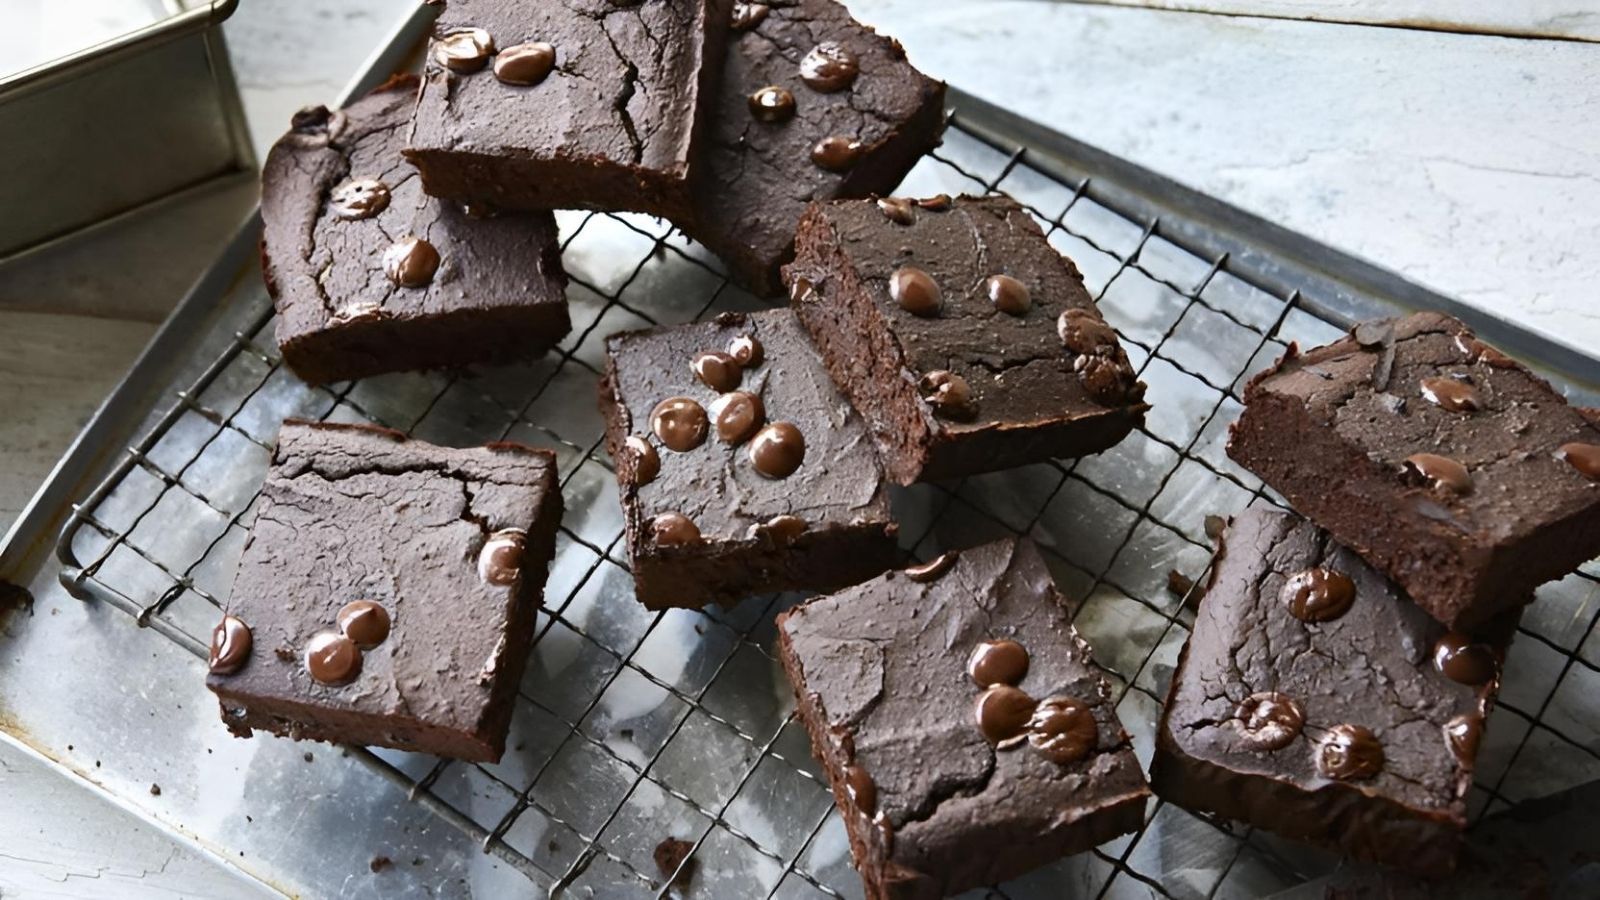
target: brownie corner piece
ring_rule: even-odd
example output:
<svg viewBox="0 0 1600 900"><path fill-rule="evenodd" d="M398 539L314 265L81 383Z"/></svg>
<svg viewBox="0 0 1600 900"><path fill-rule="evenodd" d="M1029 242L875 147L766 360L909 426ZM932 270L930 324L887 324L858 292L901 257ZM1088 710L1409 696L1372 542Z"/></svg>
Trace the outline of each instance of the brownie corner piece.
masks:
<svg viewBox="0 0 1600 900"><path fill-rule="evenodd" d="M691 217L704 120L721 71L731 0L650 0L625 4L600 0L449 0L435 25L407 152L431 194L519 210L579 208L641 212L682 221Z"/></svg>
<svg viewBox="0 0 1600 900"><path fill-rule="evenodd" d="M207 684L220 700L224 723L241 738L259 729L286 737L389 747L487 763L500 758L530 644L562 509L553 453L507 443L463 450L433 446L386 429L290 421L285 422L221 625L213 633Z"/></svg>
<svg viewBox="0 0 1600 900"><path fill-rule="evenodd" d="M830 381L791 309L722 314L712 321L611 335L600 401L606 421L606 444L615 465L637 598L650 609L728 604L758 592L797 589L826 590L854 583L890 568L897 552L886 482L864 425Z"/></svg>
<svg viewBox="0 0 1600 900"><path fill-rule="evenodd" d="M549 212L488 216L427 196L401 150L418 79L401 75L338 112L319 107L298 113L291 129L270 151L262 171L262 270L277 311L276 338L286 364L307 383L322 384L397 371L502 363L542 353L562 338L570 328L556 225Z"/></svg>
<svg viewBox="0 0 1600 900"><path fill-rule="evenodd" d="M1016 538L947 554L925 565L897 571L797 607L778 617L778 648L816 757L822 762L848 833L853 859L871 900L931 900L1007 879L1140 828L1149 792L1128 736L1116 716L1111 691L1077 632L1036 546Z"/></svg>
<svg viewBox="0 0 1600 900"><path fill-rule="evenodd" d="M915 69L898 42L859 22L837 0L798 0L778 4L737 3L719 89L706 126L702 189L696 193L696 215L685 229L727 263L734 280L761 296L782 291L780 266L792 257L797 225L809 201L890 193L923 155L938 145L943 130L945 86ZM775 97L777 105L770 109L756 100Z"/></svg>
<svg viewBox="0 0 1600 900"><path fill-rule="evenodd" d="M795 262L784 269L792 300L834 377L870 423L892 479L901 484L1006 469L1051 458L1090 455L1113 446L1144 421L1144 391L1114 331L1102 320L1074 265L1053 248L1027 210L1006 197L940 197L919 201L895 198L814 203L801 221Z"/></svg>
<svg viewBox="0 0 1600 900"><path fill-rule="evenodd" d="M1537 584L1564 575L1600 553L1600 427L1541 378L1475 336L1465 324L1443 314L1426 312L1361 324L1343 338L1303 353L1294 348L1246 386L1243 412L1231 428L1227 453L1289 499L1292 505L1398 582L1417 603L1447 625L1472 630L1525 601Z"/></svg>
<svg viewBox="0 0 1600 900"><path fill-rule="evenodd" d="M1463 832L1478 747L1497 690L1504 653L1517 621L1509 616L1473 638L1448 630L1408 600L1397 586L1310 522L1291 514L1253 507L1229 524L1190 637L1180 656L1158 727L1151 781L1156 794L1184 808L1212 812L1359 858L1436 877L1453 869Z"/></svg>

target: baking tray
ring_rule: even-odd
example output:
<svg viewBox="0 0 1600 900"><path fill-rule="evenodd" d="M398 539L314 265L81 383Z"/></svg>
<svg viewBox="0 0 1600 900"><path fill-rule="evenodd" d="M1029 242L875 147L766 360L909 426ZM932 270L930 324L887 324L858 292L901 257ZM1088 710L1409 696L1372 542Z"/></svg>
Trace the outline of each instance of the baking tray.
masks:
<svg viewBox="0 0 1600 900"><path fill-rule="evenodd" d="M202 656L243 544L277 427L283 416L378 423L439 443L464 445L511 438L557 452L567 511L506 758L491 766L351 746L337 765L360 767L404 787L427 821L470 838L533 893L662 897L673 891L650 860L655 843L669 835L694 842L689 897L860 897L842 828L772 653L773 615L803 598L789 594L752 598L730 610L647 612L632 597L613 471L604 453L594 387L609 332L765 305L726 282L719 263L662 222L632 215L559 213L574 331L547 359L519 366L454 373L409 373L311 389L286 372L272 341L273 314L252 254L260 223L250 223L157 340L166 342L131 374L126 400L154 392L154 402L108 406L90 427L107 436L137 420L141 428L102 482L74 505L55 549L64 588ZM1203 519L1276 497L1222 453L1243 381L1294 342L1323 343L1359 319L1429 306L1460 312L1489 337L1537 366L1576 402L1596 403L1600 364L953 90L946 141L902 185L903 194L1007 192L1036 214L1056 247L1075 260L1146 382L1153 407L1145 426L1107 454L896 491L894 502L907 561L1006 534L1029 533L1042 547L1108 677L1142 762L1149 764L1154 720L1192 616L1167 587L1169 569L1202 580L1211 555ZM1600 565L1542 588L1508 660L1501 703L1488 728L1471 802L1474 817L1600 776ZM1338 858L1153 800L1143 830L977 895L1004 897L1255 897L1330 871ZM378 81L416 46L428 17L417 12L374 58L347 97ZM349 858L312 872L268 871L234 860L262 879L337 890L365 861ZM338 812L322 807L308 811L338 829ZM22 528L8 549L27 548L31 531ZM190 371L160 371L176 354Z"/></svg>

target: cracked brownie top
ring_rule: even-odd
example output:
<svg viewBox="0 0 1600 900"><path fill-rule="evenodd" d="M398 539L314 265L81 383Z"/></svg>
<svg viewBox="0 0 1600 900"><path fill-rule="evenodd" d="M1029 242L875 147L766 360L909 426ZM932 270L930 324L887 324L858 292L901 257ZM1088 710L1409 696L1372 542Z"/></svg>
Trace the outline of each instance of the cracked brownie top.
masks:
<svg viewBox="0 0 1600 900"><path fill-rule="evenodd" d="M1463 814L1479 737L1499 680L1499 666L1514 619L1501 622L1484 644L1445 630L1389 581L1312 524L1291 514L1255 507L1236 517L1230 526L1173 683L1162 726L1184 754L1212 764L1313 790L1339 783L1416 808L1458 817Z"/></svg>
<svg viewBox="0 0 1600 900"><path fill-rule="evenodd" d="M648 531L656 544L677 543L678 535L654 533L652 524L686 519L699 539L718 543L759 540L761 528L793 528L801 531L889 520L888 491L866 426L831 381L791 309L744 314L725 313L713 321L618 334L608 338L607 389L615 403L605 407L625 445L611 448L628 495L629 535Z"/></svg>
<svg viewBox="0 0 1600 900"><path fill-rule="evenodd" d="M1418 313L1404 318L1365 323L1344 338L1300 355L1291 349L1274 367L1253 378L1245 394L1247 405L1269 394L1301 404L1312 421L1330 427L1337 438L1390 472L1403 502L1425 517L1491 544L1567 518L1600 504L1600 428L1537 375L1480 340L1462 322L1439 313Z"/></svg>
<svg viewBox="0 0 1600 900"><path fill-rule="evenodd" d="M418 83L414 76L394 79L340 112L318 107L297 113L291 131L274 145L263 168L264 274L280 315L276 330L280 344L291 344L307 336L353 323L404 322L512 304L546 306L564 305L565 274L561 269L555 224L547 212L476 218L472 210L427 196L414 169L400 155Z"/></svg>
<svg viewBox="0 0 1600 900"><path fill-rule="evenodd" d="M647 0L622 4L611 0L546 0L542 2L509 2L505 0L449 0L435 27L435 42L417 112L412 148L626 166L687 175L699 108L706 35L725 32L728 4L719 0Z"/></svg>
<svg viewBox="0 0 1600 900"><path fill-rule="evenodd" d="M522 664L508 658L508 622L532 617L513 613L513 605L538 603L549 545L560 511L553 454L508 443L472 449L438 448L383 429L289 421L283 428L228 605L226 624L236 632L214 643L211 683L225 698L268 697L316 709L396 716L465 732L476 731L486 715L496 673Z"/></svg>
<svg viewBox="0 0 1600 900"><path fill-rule="evenodd" d="M972 868L973 841L1037 844L1104 809L1130 803L1142 806L1146 785L1128 738L1115 715L1109 687L1096 669L1036 548L1027 540L1007 540L949 554L924 566L888 575L796 608L778 620L787 660L814 741L834 780L844 779L856 810L844 810L874 822L894 864L926 874Z"/></svg>

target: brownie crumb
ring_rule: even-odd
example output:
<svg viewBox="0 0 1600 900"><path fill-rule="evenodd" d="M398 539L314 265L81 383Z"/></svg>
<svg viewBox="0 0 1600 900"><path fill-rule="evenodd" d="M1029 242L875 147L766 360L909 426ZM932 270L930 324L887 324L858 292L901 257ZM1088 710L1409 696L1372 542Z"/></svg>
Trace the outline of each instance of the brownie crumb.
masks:
<svg viewBox="0 0 1600 900"><path fill-rule="evenodd" d="M152 796L157 797L161 796L162 790L159 784L153 784L149 787L149 792Z"/></svg>
<svg viewBox="0 0 1600 900"><path fill-rule="evenodd" d="M1225 531L1227 526L1227 518L1220 516L1207 514L1204 518L1204 533L1213 543L1217 542Z"/></svg>
<svg viewBox="0 0 1600 900"><path fill-rule="evenodd" d="M370 860L369 867L373 873L380 873L393 867L393 862L389 857L380 855L374 857Z"/></svg>
<svg viewBox="0 0 1600 900"><path fill-rule="evenodd" d="M303 759L306 763L310 763L314 761L314 756L312 752L305 752L303 755Z"/></svg>
<svg viewBox="0 0 1600 900"><path fill-rule="evenodd" d="M15 609L26 609L31 617L33 611L34 599L30 592L21 586L0 580L0 615Z"/></svg>
<svg viewBox="0 0 1600 900"><path fill-rule="evenodd" d="M1194 580L1176 570L1170 570L1167 574L1167 589L1170 594L1183 600L1186 607L1193 609L1197 609L1204 594L1204 589L1196 586Z"/></svg>
<svg viewBox="0 0 1600 900"><path fill-rule="evenodd" d="M672 837L660 841L654 851L654 859L658 869L663 877L672 877L675 871L679 875L673 882L673 886L683 889L687 887L695 869L696 861L688 858L694 847L693 843Z"/></svg>

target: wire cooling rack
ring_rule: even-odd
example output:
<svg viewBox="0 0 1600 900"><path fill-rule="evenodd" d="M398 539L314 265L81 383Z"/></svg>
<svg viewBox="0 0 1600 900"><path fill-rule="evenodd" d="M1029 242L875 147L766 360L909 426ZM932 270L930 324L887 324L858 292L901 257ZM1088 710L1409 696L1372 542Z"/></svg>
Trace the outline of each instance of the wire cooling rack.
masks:
<svg viewBox="0 0 1600 900"><path fill-rule="evenodd" d="M199 655L228 590L282 417L375 422L442 444L516 440L556 450L568 509L505 759L490 766L351 747L351 757L410 789L412 799L516 868L538 889L581 896L860 897L841 822L793 710L793 699L772 651L774 613L798 601L794 594L749 599L732 610L648 612L633 600L614 476L604 452L595 395L605 336L620 329L687 321L763 304L729 284L719 264L662 223L632 215L560 213L574 330L556 353L526 365L463 373L409 373L311 389L283 369L272 338L273 312L254 270L233 290L237 324L210 337L216 360L178 390L103 484L75 509L57 547L63 582L77 597L102 599ZM1139 173L1064 139L1050 142L982 103L959 98L944 146L909 175L902 194L1007 192L1037 216L1055 247L1075 260L1150 389L1148 423L1108 453L896 492L906 560L1016 532L1038 540L1066 594L1081 599L1074 618L1115 687L1119 714L1148 766L1155 718L1193 615L1169 587L1169 570L1202 582L1212 552L1204 520L1274 496L1222 453L1243 382L1295 341L1314 345L1340 334L1353 316L1397 311L1370 272L1345 278L1277 251L1295 246L1264 230L1259 241L1185 200L1180 188L1153 192ZM1489 725L1471 801L1474 816L1600 777L1600 569L1593 565L1542 590L1510 655L1500 704ZM983 893L996 897L1255 897L1327 872L1340 861L1248 828L1152 801L1143 830ZM669 884L651 854L667 836L693 843L688 887Z"/></svg>

